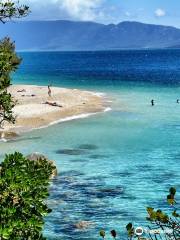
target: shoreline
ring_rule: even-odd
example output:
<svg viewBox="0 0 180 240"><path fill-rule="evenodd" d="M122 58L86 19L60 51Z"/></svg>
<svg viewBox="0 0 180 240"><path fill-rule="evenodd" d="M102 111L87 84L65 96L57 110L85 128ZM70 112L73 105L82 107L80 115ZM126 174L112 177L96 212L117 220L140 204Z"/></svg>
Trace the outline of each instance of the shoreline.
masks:
<svg viewBox="0 0 180 240"><path fill-rule="evenodd" d="M0 142L8 142L9 139L15 138L19 136L20 134L24 133L28 133L35 130L38 130L50 127L51 126L61 123L63 123L75 120L88 118L88 117L96 115L105 112L103 113L108 112L112 110L112 108L108 107L107 106L104 110L104 111L101 112L81 114L79 115L75 115L71 117L64 118L50 123L50 124L42 126L37 128L33 128L25 131L23 131L19 134L17 133L17 135L13 136L12 135L16 134L16 132L8 132L8 131L6 132L10 134L10 136L6 138L1 136L0 138ZM4 131L0 131L0 134L4 133L2 132Z"/></svg>
<svg viewBox="0 0 180 240"><path fill-rule="evenodd" d="M77 115L73 115L72 117L68 117L60 119L56 121L50 123L50 124L37 128L31 129L34 130L46 128L50 126L57 125L55 124L67 122L75 120L88 118L88 117L96 115L100 113L101 113L105 112L104 113L113 110L109 107L106 107L103 111L99 112L89 113L84 113Z"/></svg>
<svg viewBox="0 0 180 240"><path fill-rule="evenodd" d="M10 139L23 133L32 131L32 130L44 128L63 122L75 120L75 119L86 118L92 115L98 114L98 113L110 111L111 109L106 99L106 94L98 92L94 92L83 90L65 88L55 87L51 87L52 95L48 97L48 91L47 86L27 85L12 85L8 90L11 94L17 103L13 110L14 114L16 117L16 123L12 124L6 123L3 128L0 132L0 139L3 140Z"/></svg>

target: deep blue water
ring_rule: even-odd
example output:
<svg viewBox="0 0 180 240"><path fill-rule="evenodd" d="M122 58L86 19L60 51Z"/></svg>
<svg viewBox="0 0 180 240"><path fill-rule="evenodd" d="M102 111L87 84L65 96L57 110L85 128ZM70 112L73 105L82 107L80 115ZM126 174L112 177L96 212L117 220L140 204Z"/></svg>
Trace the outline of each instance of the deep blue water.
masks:
<svg viewBox="0 0 180 240"><path fill-rule="evenodd" d="M58 168L59 174L50 190L50 197L48 202L53 211L46 219L44 232L49 240L61 239L68 240L99 239L98 232L102 227L108 231L115 227L121 235L121 239L126 239L125 230L126 224L131 221L137 226L146 226L146 207L149 206L166 209L166 197L169 186L174 186L178 189L180 185L180 105L176 104L176 99L180 98L180 50L149 50L146 51L83 52L63 53L50 52L38 53L19 53L23 58L21 69L13 76L14 83L36 84L43 85L52 84L57 86L90 89L96 92L104 92L111 101L112 111L95 115L86 119L81 119L56 125L24 134L21 138L14 142L0 143L1 153L1 160L6 152L20 151L26 154L37 151L45 154L51 159L55 160ZM90 221L94 224L85 231L78 230L73 226L80 221ZM155 99L155 108L150 106L151 98ZM68 149L74 150L69 153ZM86 149L82 149L84 144ZM108 234L107 239L111 239Z"/></svg>
<svg viewBox="0 0 180 240"><path fill-rule="evenodd" d="M122 82L129 85L129 82L134 83L143 83L141 82L168 85L172 86L180 84L180 50L138 50L136 51L128 51L82 52L63 52L21 53L20 55L24 58L23 63L18 75L22 80L29 78L29 82L35 76L39 77L38 82L53 82L53 84L72 85L89 86L118 86Z"/></svg>

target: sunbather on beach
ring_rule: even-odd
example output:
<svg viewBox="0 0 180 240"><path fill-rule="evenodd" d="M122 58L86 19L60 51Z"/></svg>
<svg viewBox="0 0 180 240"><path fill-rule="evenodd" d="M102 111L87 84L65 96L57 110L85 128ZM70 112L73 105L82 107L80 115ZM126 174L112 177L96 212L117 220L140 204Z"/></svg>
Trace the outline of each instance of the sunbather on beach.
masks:
<svg viewBox="0 0 180 240"><path fill-rule="evenodd" d="M30 94L32 95L20 95L23 97L35 97L37 95L34 94Z"/></svg>
<svg viewBox="0 0 180 240"><path fill-rule="evenodd" d="M24 89L16 91L20 93L22 92L26 92L26 90Z"/></svg>
<svg viewBox="0 0 180 240"><path fill-rule="evenodd" d="M62 107L62 105L55 103L57 102L51 102L47 101L43 104L46 104L52 106L58 107Z"/></svg>

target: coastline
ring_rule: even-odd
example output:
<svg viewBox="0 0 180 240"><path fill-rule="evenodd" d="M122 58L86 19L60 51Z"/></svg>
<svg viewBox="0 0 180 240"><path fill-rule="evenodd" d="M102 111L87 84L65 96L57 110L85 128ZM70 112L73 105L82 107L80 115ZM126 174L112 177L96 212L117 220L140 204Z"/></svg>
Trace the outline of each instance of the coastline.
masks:
<svg viewBox="0 0 180 240"><path fill-rule="evenodd" d="M87 118L91 116L95 115L102 112L107 112L113 110L109 107L107 107L102 111L91 113L83 113L78 115L74 115L71 117L66 117L50 123L47 125L37 128L32 129L32 130L39 129L47 128L47 127L58 124L59 123L67 122L72 121L78 119L82 119Z"/></svg>
<svg viewBox="0 0 180 240"><path fill-rule="evenodd" d="M105 96L103 93L86 91L84 90L72 89L55 87L51 87L51 96L48 96L48 91L47 86L27 85L12 85L8 90L11 94L17 103L13 110L13 112L16 117L16 124L10 124L6 123L3 128L0 132L2 139L10 138L14 136L22 133L31 131L35 129L45 128L52 125L62 122L69 121L80 118L84 118L101 112L105 112L110 110L110 108L105 100Z"/></svg>

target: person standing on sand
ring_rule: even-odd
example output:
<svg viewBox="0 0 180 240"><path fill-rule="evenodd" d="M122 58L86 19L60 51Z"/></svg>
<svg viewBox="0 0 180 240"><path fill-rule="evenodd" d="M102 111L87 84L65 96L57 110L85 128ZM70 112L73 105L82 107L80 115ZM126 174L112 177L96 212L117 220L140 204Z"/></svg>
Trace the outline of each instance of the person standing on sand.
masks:
<svg viewBox="0 0 180 240"><path fill-rule="evenodd" d="M50 98L51 96L51 87L52 86L48 85L48 94Z"/></svg>

